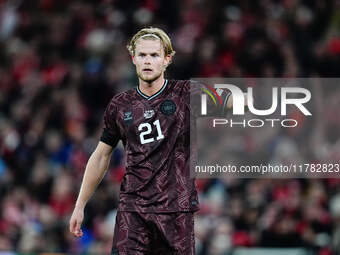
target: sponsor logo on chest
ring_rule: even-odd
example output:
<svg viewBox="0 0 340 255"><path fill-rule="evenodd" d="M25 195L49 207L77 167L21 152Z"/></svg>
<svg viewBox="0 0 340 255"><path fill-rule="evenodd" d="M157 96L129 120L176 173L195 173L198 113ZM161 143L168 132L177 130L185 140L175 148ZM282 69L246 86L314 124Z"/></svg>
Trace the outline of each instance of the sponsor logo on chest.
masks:
<svg viewBox="0 0 340 255"><path fill-rule="evenodd" d="M152 118L153 117L155 113L154 110L146 110L144 113L144 118L147 119Z"/></svg>

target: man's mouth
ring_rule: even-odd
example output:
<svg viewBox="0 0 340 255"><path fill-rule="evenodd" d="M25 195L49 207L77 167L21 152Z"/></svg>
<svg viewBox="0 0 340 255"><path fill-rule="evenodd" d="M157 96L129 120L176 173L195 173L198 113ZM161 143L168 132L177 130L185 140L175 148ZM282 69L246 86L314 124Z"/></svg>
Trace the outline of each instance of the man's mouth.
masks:
<svg viewBox="0 0 340 255"><path fill-rule="evenodd" d="M146 72L151 72L153 70L149 68L145 68L141 71Z"/></svg>

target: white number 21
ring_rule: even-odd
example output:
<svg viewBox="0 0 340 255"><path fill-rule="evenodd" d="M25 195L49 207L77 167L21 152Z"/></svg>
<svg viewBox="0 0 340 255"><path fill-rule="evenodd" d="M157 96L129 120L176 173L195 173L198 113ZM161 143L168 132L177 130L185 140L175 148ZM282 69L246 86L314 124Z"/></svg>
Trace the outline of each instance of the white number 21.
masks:
<svg viewBox="0 0 340 255"><path fill-rule="evenodd" d="M156 139L152 138L149 138L145 139L144 137L145 135L149 135L152 131L152 127L150 123L141 123L138 127L138 131L142 131L140 134L140 138L141 144L144 144L153 142ZM160 122L161 121L157 120L153 122L153 125L156 126L157 132L158 136L157 134L156 140L160 140L164 138L164 136L162 133L162 131L160 126ZM146 131L145 129L146 127ZM144 128L144 132L143 130Z"/></svg>

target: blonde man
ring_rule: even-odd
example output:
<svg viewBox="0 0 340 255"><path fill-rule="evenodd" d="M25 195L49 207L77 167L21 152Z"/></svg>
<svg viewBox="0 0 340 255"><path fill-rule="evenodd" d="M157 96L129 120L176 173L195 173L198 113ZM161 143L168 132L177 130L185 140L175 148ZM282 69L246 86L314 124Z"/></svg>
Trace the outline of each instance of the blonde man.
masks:
<svg viewBox="0 0 340 255"><path fill-rule="evenodd" d="M175 54L168 36L164 31L158 28L144 28L134 35L129 44L128 48L138 76L139 83L135 89L128 90L113 97L105 112L103 133L100 142L88 161L80 191L70 222L70 231L77 237L82 236L81 226L84 208L107 169L113 149L121 139L126 149L126 172L121 185L120 197L114 235L112 254L126 254L130 255L151 254L163 255L168 254L177 254L190 255L195 254L194 247L194 212L198 210L198 200L194 180L190 178L189 167L189 137L190 133L189 124L189 81L168 80L164 79L164 72Z"/></svg>

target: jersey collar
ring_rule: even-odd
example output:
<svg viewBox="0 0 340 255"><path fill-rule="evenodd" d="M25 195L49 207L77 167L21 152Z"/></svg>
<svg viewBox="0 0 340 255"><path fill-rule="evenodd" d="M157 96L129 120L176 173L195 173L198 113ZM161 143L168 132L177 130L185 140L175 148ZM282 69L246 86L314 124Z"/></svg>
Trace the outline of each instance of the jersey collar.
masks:
<svg viewBox="0 0 340 255"><path fill-rule="evenodd" d="M167 85L168 81L168 80L165 79L164 83L161 89L156 93L151 96L148 96L141 92L139 88L139 85L136 87L137 93L145 99L147 100L151 100L153 99L162 93L165 89Z"/></svg>

